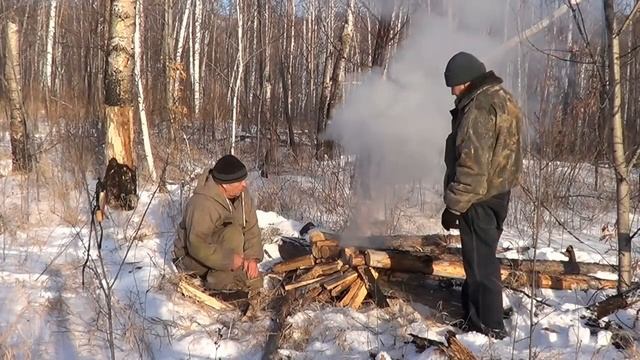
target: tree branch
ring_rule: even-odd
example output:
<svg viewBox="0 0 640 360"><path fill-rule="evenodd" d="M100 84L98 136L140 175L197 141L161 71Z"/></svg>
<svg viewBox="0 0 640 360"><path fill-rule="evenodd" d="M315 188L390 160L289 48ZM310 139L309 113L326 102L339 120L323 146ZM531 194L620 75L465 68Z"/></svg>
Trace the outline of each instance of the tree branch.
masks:
<svg viewBox="0 0 640 360"><path fill-rule="evenodd" d="M631 22L632 18L639 12L640 4L640 2L636 2L633 9L631 11L620 28L615 34L615 36L619 36Z"/></svg>
<svg viewBox="0 0 640 360"><path fill-rule="evenodd" d="M627 164L627 168L630 170L639 158L640 156L640 145L638 145L635 150L635 152L631 158L630 159L629 163Z"/></svg>

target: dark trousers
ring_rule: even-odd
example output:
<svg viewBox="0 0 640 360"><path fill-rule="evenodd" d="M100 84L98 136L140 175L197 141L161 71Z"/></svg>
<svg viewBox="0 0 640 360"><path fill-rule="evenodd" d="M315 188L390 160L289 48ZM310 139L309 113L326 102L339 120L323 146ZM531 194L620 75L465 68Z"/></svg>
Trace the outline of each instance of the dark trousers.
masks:
<svg viewBox="0 0 640 360"><path fill-rule="evenodd" d="M502 288L499 262L496 257L497 245L503 230L502 226L507 215L510 196L510 192L506 192L472 205L462 216L460 223L460 230L463 260L466 278L462 288L462 302L466 323L470 330L481 331L486 328L498 330L504 329L503 316Z"/></svg>

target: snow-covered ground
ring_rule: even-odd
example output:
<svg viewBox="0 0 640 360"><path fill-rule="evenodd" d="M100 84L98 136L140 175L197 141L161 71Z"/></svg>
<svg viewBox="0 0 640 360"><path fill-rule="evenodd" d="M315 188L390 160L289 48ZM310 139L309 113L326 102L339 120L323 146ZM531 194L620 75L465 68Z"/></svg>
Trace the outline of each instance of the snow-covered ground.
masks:
<svg viewBox="0 0 640 360"><path fill-rule="evenodd" d="M151 358L156 359L258 359L262 356L271 321L267 313L250 313L243 318L237 311L217 312L188 301L177 292L172 282L175 272L170 258L175 224L180 215L181 202L188 193L174 185L164 194L149 186L142 186L140 205L131 213L111 213L101 229L92 227L87 215L86 196L81 190L74 199L72 189L66 189L63 202L60 193L44 186L36 197L35 191L24 186L25 179L17 176L0 177L0 191L5 195L0 210L1 219L0 298L0 355L22 359L109 359L109 313L112 317L115 357L119 359ZM412 341L411 334L442 341L447 328L433 321L437 311L418 303L409 303L396 299L388 309L379 309L370 304L357 311L317 304L312 304L286 319L285 334L279 353L283 358L306 359L370 358L389 359L422 359L443 358L443 353L433 347L421 352ZM457 337L477 355L486 358L528 358L530 350L537 359L560 358L583 358L612 359L638 356L634 349L622 351L613 346L612 332L588 328L581 317L586 314L585 306L612 292L541 290L534 305L533 326L530 326L530 297L505 289L504 302L516 311L507 324L511 336L498 342L476 333L461 334ZM566 260L562 252L567 245L573 245L578 261L616 263L615 253L594 234L581 234L581 241L566 237L555 238L536 252L539 259ZM260 269L267 270L278 258L276 243L280 236L297 236L302 223L312 219L289 220L276 213L258 211L259 223L263 230L266 258ZM640 307L635 306L618 312L605 319L617 324L637 343L638 336L637 313ZM500 246L513 248L529 241L507 228ZM431 228L438 232L437 218L422 219L421 229ZM514 250L502 256L531 256L532 252L519 254ZM96 239L100 239L102 257L98 256ZM86 250L90 243L91 255L87 261ZM105 301L105 296L111 297L110 310ZM609 278L613 274L598 274Z"/></svg>

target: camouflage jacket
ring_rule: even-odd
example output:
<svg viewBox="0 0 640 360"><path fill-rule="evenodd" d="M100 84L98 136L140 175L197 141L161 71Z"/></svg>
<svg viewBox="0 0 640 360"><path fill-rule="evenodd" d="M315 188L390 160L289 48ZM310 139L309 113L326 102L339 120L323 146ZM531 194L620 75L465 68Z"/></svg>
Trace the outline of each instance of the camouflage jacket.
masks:
<svg viewBox="0 0 640 360"><path fill-rule="evenodd" d="M522 118L521 111L510 93L501 86L503 80L490 71L479 78L472 81L465 93L455 103L456 107L451 111L452 119L452 131L446 140L445 157L446 170L444 186L444 201L448 209L456 213L464 213L473 204L509 190L517 184L522 167L521 136L521 126Z"/></svg>

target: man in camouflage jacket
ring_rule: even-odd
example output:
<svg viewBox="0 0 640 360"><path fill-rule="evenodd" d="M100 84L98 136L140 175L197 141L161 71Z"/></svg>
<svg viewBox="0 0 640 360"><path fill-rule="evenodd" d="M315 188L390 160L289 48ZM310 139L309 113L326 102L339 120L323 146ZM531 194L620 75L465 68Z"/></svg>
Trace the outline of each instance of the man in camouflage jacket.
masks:
<svg viewBox="0 0 640 360"><path fill-rule="evenodd" d="M451 88L451 93L456 96L455 107L452 111L452 130L446 141L445 156L446 170L444 188L444 200L446 207L442 215L442 224L445 229L460 228L463 258L466 277L462 290L462 302L465 313L465 327L469 330L478 331L494 337L503 338L506 334L502 318L502 289L499 263L495 256L504 221L507 215L511 189L517 184L522 165L521 140L521 111L510 93L502 87L502 80L491 71L486 71L484 64L471 54L460 52L452 57L448 63L445 72L446 85Z"/></svg>
<svg viewBox="0 0 640 360"><path fill-rule="evenodd" d="M247 169L239 159L232 155L225 155L217 161L214 167L200 176L194 193L187 203L174 245L174 262L179 270L195 274L204 278L206 288L214 290L224 290L245 291L254 290L262 286L262 278L258 269L258 264L263 258L261 235L254 206L246 188Z"/></svg>

